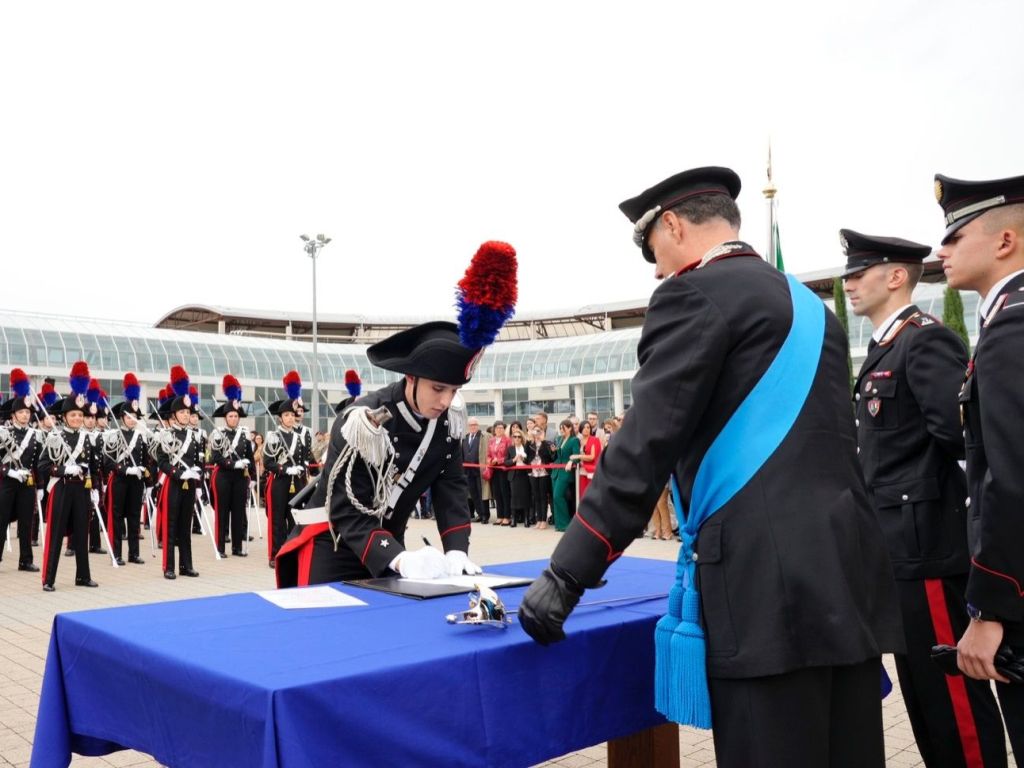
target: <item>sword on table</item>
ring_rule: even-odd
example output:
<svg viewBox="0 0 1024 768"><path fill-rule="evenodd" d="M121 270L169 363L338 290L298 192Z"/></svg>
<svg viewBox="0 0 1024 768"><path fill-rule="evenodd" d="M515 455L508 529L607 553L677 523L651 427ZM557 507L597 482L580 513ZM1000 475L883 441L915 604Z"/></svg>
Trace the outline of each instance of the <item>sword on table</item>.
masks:
<svg viewBox="0 0 1024 768"><path fill-rule="evenodd" d="M504 629L512 624L511 615L518 613L518 608L506 609L498 595L488 587L477 585L477 592L470 595L470 608L466 611L446 615L445 620L450 624L482 626ZM667 592L638 596L637 595L582 602L577 604L576 608L592 607L619 604L633 604L662 599L668 596Z"/></svg>

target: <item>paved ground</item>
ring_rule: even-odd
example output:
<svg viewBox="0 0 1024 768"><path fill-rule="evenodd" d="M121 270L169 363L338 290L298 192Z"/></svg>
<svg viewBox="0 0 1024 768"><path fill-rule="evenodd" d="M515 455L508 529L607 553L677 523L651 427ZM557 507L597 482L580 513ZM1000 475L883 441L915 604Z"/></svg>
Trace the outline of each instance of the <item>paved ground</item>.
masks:
<svg viewBox="0 0 1024 768"><path fill-rule="evenodd" d="M74 560L62 557L54 594L43 593L38 575L16 571L16 558L5 552L0 568L0 766L27 766L30 758L40 687L54 613L273 588L273 575L267 564L265 540L250 543L251 556L215 562L209 538L193 537L195 566L201 573L200 578L168 581L161 577L159 557L151 557L148 540L141 545L146 564L113 569L107 556L91 555L92 575L102 585L97 589L74 587ZM474 526L472 552L475 561L484 564L543 558L550 554L559 534L549 531ZM898 688L886 700L883 708L888 765L896 766L922 766ZM681 763L684 768L715 765L711 733L684 728L680 729ZM601 744L542 764L549 768L593 768L606 765L606 748ZM72 766L157 766L148 755L125 751L102 758L74 758ZM677 552L676 542L638 540L627 553L633 556L674 560ZM431 521L413 521L411 534L415 535L437 533Z"/></svg>

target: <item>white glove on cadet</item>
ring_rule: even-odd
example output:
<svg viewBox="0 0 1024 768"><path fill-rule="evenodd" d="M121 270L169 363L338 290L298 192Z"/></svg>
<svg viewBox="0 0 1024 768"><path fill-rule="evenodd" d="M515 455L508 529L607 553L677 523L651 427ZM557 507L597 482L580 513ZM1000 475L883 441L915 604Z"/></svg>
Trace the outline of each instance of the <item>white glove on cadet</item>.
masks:
<svg viewBox="0 0 1024 768"><path fill-rule="evenodd" d="M399 556L397 565L399 573L403 578L424 579L431 579L443 577L448 573L446 557L438 550L432 547L424 547L414 551L407 550Z"/></svg>
<svg viewBox="0 0 1024 768"><path fill-rule="evenodd" d="M467 553L459 550L450 550L445 555L447 567L447 575L452 576L467 574L468 575L474 575L482 573L482 569L471 561L469 559Z"/></svg>
<svg viewBox="0 0 1024 768"><path fill-rule="evenodd" d="M184 481L189 480L199 480L200 476L199 472L193 468L190 468L181 474L180 479Z"/></svg>
<svg viewBox="0 0 1024 768"><path fill-rule="evenodd" d="M44 493L42 489L38 489L36 492L36 497L38 502L41 504L43 497Z"/></svg>
<svg viewBox="0 0 1024 768"><path fill-rule="evenodd" d="M248 467L250 463L248 459L241 459L234 462L233 469L244 469Z"/></svg>
<svg viewBox="0 0 1024 768"><path fill-rule="evenodd" d="M99 503L99 491L94 489L90 491L90 498L91 502L94 506L98 507Z"/></svg>
<svg viewBox="0 0 1024 768"><path fill-rule="evenodd" d="M64 466L63 473L66 476L74 476L76 477L82 475L82 467L76 463L69 463Z"/></svg>
<svg viewBox="0 0 1024 768"><path fill-rule="evenodd" d="M126 469L124 474L140 478L143 476L143 468L138 466L134 466Z"/></svg>
<svg viewBox="0 0 1024 768"><path fill-rule="evenodd" d="M288 468L287 468L286 472L288 475L295 476L299 475L303 472L303 468L299 466L293 466Z"/></svg>
<svg viewBox="0 0 1024 768"><path fill-rule="evenodd" d="M11 469L6 472L7 476L8 477L15 480L20 483L24 483L26 481L28 474L28 470L24 469Z"/></svg>

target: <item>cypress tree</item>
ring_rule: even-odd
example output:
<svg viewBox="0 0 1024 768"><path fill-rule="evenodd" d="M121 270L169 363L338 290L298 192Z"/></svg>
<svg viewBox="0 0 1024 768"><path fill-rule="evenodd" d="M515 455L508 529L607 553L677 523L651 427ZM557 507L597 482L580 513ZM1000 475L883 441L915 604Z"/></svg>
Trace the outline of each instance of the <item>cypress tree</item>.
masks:
<svg viewBox="0 0 1024 768"><path fill-rule="evenodd" d="M942 320L944 325L961 337L969 353L970 351L970 343L964 315L964 309L962 299L958 290L947 285L944 295L943 315Z"/></svg>
<svg viewBox="0 0 1024 768"><path fill-rule="evenodd" d="M849 339L849 327L847 311L846 299L841 278L835 277L833 287L833 294L835 310L836 315L839 320L845 334ZM852 357L848 346L847 355L848 371L851 393L855 382L852 365Z"/></svg>

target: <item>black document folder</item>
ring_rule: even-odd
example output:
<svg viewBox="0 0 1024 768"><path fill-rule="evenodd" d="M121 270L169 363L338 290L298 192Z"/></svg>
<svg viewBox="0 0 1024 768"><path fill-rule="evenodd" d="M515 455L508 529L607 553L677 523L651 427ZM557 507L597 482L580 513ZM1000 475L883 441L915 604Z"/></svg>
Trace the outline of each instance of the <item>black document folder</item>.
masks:
<svg viewBox="0 0 1024 768"><path fill-rule="evenodd" d="M342 582L351 586L376 590L414 599L426 599L451 595L474 592L475 587L423 581L411 581L405 580L398 576L389 577L349 580ZM484 573L483 576L492 578L496 577L509 580L499 587L491 587L495 589L528 585L534 580L528 577L520 577L504 576L500 574Z"/></svg>

